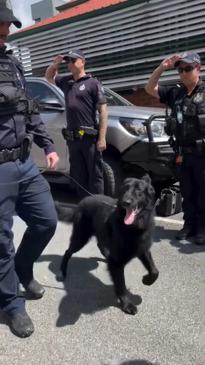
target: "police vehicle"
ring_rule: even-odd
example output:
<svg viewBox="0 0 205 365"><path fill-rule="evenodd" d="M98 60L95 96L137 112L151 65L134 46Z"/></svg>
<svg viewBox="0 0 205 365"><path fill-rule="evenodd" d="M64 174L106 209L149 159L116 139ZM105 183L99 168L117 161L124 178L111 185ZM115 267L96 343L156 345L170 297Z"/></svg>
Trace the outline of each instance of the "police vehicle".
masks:
<svg viewBox="0 0 205 365"><path fill-rule="evenodd" d="M163 108L140 107L135 106L131 103L116 93L105 87L105 92L108 104L107 150L103 154L104 160L105 193L113 196L120 186L122 179L127 176L133 176L137 177L146 171L151 177L153 182L159 183L165 185L169 184L173 179L173 172L171 166L171 162L173 155L173 151L168 142L168 137L164 131L165 117L165 112ZM62 91L54 85L48 83L45 79L36 77L31 77L27 79L28 90L31 96L39 103L42 120L43 120L51 137L54 141L60 160L57 171L45 171L50 181L59 182L65 182L65 175L69 176L69 159L67 146L65 141L62 136L62 130L66 125L66 118L64 96ZM46 166L45 156L40 148L33 146L32 154L36 162L40 169L45 170Z"/></svg>

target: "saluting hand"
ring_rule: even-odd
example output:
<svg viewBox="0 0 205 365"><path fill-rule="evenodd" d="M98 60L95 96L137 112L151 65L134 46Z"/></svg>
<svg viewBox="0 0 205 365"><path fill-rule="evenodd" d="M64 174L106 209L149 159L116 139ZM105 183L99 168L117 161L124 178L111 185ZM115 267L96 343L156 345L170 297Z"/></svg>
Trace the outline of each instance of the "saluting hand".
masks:
<svg viewBox="0 0 205 365"><path fill-rule="evenodd" d="M57 68L63 61L64 63L64 56L63 55L60 55L56 56L53 60L53 66L54 64Z"/></svg>
<svg viewBox="0 0 205 365"><path fill-rule="evenodd" d="M179 55L174 55L170 57L169 57L162 61L160 66L164 69L162 70L168 70L174 68L175 63L181 58Z"/></svg>
<svg viewBox="0 0 205 365"><path fill-rule="evenodd" d="M47 167L52 169L56 169L57 165L59 161L59 158L56 152L52 152L47 155L46 156L47 163Z"/></svg>

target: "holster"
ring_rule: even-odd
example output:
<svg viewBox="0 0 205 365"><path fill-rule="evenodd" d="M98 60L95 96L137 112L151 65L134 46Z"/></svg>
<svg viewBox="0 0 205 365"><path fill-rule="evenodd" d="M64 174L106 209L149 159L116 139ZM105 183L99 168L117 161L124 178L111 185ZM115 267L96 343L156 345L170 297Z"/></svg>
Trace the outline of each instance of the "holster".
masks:
<svg viewBox="0 0 205 365"><path fill-rule="evenodd" d="M28 158L30 154L31 148L32 148L33 136L29 134L28 134L25 136L20 148L20 156L19 158L21 162L25 162Z"/></svg>
<svg viewBox="0 0 205 365"><path fill-rule="evenodd" d="M198 117L198 121L199 129L203 136L205 136L205 114L199 114Z"/></svg>

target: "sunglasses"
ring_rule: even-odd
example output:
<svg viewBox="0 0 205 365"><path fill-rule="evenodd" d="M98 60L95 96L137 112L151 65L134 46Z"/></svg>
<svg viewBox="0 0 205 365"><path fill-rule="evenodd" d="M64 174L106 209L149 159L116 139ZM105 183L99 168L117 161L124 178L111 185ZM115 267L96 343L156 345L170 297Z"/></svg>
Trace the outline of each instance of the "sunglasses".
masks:
<svg viewBox="0 0 205 365"><path fill-rule="evenodd" d="M181 73L186 72L187 73L193 71L194 68L196 68L190 65L188 65L184 67L178 67L178 73Z"/></svg>
<svg viewBox="0 0 205 365"><path fill-rule="evenodd" d="M65 60L65 63L73 63L74 64L75 63L77 59L73 58L69 58L67 57L63 60Z"/></svg>

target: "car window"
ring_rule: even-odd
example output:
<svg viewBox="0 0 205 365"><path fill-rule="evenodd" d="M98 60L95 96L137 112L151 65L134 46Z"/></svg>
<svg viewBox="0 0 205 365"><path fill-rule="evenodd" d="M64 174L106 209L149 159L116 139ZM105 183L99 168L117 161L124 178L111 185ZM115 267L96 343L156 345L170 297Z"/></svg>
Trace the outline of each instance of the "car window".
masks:
<svg viewBox="0 0 205 365"><path fill-rule="evenodd" d="M111 90L105 89L105 94L107 101L108 106L125 106L132 105L131 103L122 97L112 91L113 92L109 91Z"/></svg>
<svg viewBox="0 0 205 365"><path fill-rule="evenodd" d="M31 82L27 81L27 89L29 96L40 103L45 103L51 101L57 101L58 103L60 102L58 98L54 92L46 85L42 83L38 82Z"/></svg>

